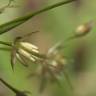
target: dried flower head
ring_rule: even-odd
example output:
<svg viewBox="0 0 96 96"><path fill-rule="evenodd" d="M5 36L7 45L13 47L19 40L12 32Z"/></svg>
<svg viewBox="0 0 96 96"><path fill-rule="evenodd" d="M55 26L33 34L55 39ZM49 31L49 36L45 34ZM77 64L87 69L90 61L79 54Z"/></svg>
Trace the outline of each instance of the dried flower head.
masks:
<svg viewBox="0 0 96 96"><path fill-rule="evenodd" d="M60 50L57 49L60 47L57 43L56 45L49 49L47 54L46 55L47 58L42 60L38 66L36 72L32 73L30 76L30 77L34 76L39 77L39 78L41 81L40 86L40 90L38 91L43 92L46 86L47 82L48 81L52 82L56 82L57 84L61 86L60 81L59 80L62 74L64 75L64 69L66 65L67 63L68 65L67 59L62 55L64 54L61 54ZM68 79L67 77L66 79Z"/></svg>
<svg viewBox="0 0 96 96"><path fill-rule="evenodd" d="M7 87L11 90L17 95L15 96L27 96L27 93L31 93L28 91L21 91L13 87L1 78L0 77L0 81Z"/></svg>

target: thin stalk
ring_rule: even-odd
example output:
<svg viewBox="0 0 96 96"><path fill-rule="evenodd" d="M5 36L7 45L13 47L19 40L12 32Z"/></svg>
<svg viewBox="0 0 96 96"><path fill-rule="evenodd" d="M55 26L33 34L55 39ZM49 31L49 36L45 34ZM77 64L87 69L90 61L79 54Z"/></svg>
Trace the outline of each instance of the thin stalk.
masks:
<svg viewBox="0 0 96 96"><path fill-rule="evenodd" d="M74 91L74 87L71 81L69 75L67 70L67 73L64 69L64 74L65 78L67 81L72 91L73 89Z"/></svg>
<svg viewBox="0 0 96 96"><path fill-rule="evenodd" d="M11 43L2 41L0 41L0 44L6 45L12 47Z"/></svg>
<svg viewBox="0 0 96 96"><path fill-rule="evenodd" d="M8 22L4 24L0 25L0 34L2 34L16 27L17 26L18 26L23 23L30 19L31 18L32 18L40 14L53 9L57 7L62 6L66 4L72 3L72 2L76 0L68 0L66 1L62 1L57 3L44 8L37 11L33 13L28 14L25 16L17 18L14 20Z"/></svg>
<svg viewBox="0 0 96 96"><path fill-rule="evenodd" d="M0 81L6 86L10 89L15 93L16 93L16 94L20 91L16 89L10 85L2 79L0 77Z"/></svg>

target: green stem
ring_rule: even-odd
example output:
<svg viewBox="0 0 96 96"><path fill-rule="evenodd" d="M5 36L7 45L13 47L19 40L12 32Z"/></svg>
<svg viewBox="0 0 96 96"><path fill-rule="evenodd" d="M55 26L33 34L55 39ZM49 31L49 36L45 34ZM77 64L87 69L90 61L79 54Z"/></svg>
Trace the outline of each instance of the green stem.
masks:
<svg viewBox="0 0 96 96"><path fill-rule="evenodd" d="M6 45L11 47L12 46L11 43L2 41L0 41L0 44Z"/></svg>
<svg viewBox="0 0 96 96"><path fill-rule="evenodd" d="M1 78L0 77L0 81L7 87L15 93L16 93L16 94L20 92L20 91L16 89L10 85ZM18 96L19 96L19 95L18 94Z"/></svg>
<svg viewBox="0 0 96 96"><path fill-rule="evenodd" d="M54 4L42 9L35 12L27 15L23 17L16 18L16 19L8 22L4 24L0 25L0 34L2 34L16 27L17 26L18 26L23 23L30 19L31 18L32 18L42 13L53 9L60 6L70 3L76 0L68 0L66 1L62 1L58 3Z"/></svg>

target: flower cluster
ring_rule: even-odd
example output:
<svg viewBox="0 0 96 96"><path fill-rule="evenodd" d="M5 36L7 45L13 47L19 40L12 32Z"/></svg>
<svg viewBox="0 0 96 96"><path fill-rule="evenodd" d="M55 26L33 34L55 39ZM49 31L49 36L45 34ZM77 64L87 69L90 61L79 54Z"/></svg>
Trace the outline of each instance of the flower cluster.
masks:
<svg viewBox="0 0 96 96"><path fill-rule="evenodd" d="M11 57L11 61L12 69L14 69L14 64L16 63L16 59L22 64L25 66L29 66L28 65L25 59L31 60L33 62L37 61L35 60L40 58L37 58L39 57L35 55L38 55L39 52L38 47L28 42L25 42L21 40L23 38L16 38L13 43L12 46Z"/></svg>
<svg viewBox="0 0 96 96"><path fill-rule="evenodd" d="M48 81L52 82L56 82L57 84L61 85L60 82L60 77L64 74L68 82L72 89L74 87L71 84L68 74L66 75L65 68L66 70L66 65L69 65L68 60L61 51L64 47L61 42L56 44L51 48L50 48L46 54L42 54L39 52L39 48L36 46L28 42L24 41L25 38L30 36L30 35L34 32L30 33L26 35L19 37L15 38L15 39L12 43L0 42L0 43L8 46L11 47L11 65L13 70L14 68L15 63L16 65L16 60L18 60L22 65L27 66L28 66L28 62L27 64L26 60L30 60L32 62L37 64L37 66L35 70L35 72L31 73L29 77L38 77L41 82L40 83L40 87L39 91L42 92L45 88ZM79 37L79 38L86 35L86 34L90 32L93 25L93 22L88 22L88 23L81 25L76 29L75 34L75 35L67 39L67 40L71 40L75 38L75 39ZM27 96L25 95L19 95L16 93L17 95L15 96ZM6 85L2 79L1 78L1 82L2 82Z"/></svg>

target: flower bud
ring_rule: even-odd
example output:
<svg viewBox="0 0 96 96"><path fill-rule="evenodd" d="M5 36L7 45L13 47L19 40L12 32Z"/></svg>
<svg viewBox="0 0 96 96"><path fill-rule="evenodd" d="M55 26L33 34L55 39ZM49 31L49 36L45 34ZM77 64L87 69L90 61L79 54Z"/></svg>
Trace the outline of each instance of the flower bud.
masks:
<svg viewBox="0 0 96 96"><path fill-rule="evenodd" d="M30 51L35 51L33 52L39 53L38 48L38 47L30 43L26 42L20 42L20 46L25 48Z"/></svg>
<svg viewBox="0 0 96 96"><path fill-rule="evenodd" d="M76 32L76 36L81 36L85 35L90 32L93 26L94 22L90 21L90 22L84 24L77 27Z"/></svg>
<svg viewBox="0 0 96 96"><path fill-rule="evenodd" d="M26 42L20 42L19 44L18 51L18 55L22 55L23 56L28 59L34 62L36 61L36 59L40 58L38 57L33 54L32 53L32 52L37 54L38 52L39 54L38 47L30 43ZM21 56L19 56L19 57L20 57Z"/></svg>
<svg viewBox="0 0 96 96"><path fill-rule="evenodd" d="M25 57L33 61L35 61L34 57L32 57L32 55L26 51L22 49L20 49L17 51Z"/></svg>

